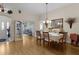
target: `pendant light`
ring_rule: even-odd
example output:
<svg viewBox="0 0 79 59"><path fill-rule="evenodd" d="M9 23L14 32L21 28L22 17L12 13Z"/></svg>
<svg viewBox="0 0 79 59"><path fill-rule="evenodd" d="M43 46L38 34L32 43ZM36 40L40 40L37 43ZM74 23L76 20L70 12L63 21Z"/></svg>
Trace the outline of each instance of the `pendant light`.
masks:
<svg viewBox="0 0 79 59"><path fill-rule="evenodd" d="M48 16L46 15L48 15L47 11L48 5L47 7L48 3L44 3L46 4L46 10L45 21L45 26L48 27Z"/></svg>

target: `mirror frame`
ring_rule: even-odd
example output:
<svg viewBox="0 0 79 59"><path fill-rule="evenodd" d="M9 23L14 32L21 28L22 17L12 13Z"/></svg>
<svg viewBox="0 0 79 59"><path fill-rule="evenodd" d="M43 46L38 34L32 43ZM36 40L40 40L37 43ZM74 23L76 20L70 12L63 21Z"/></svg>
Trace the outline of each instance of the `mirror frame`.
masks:
<svg viewBox="0 0 79 59"><path fill-rule="evenodd" d="M54 24L57 20L61 20L62 22L61 28L62 27L63 29L63 18L58 18L60 19L55 19L51 20L51 26L53 29L52 25L52 21L54 21ZM58 27L53 27L56 28ZM60 28L59 26L58 28Z"/></svg>

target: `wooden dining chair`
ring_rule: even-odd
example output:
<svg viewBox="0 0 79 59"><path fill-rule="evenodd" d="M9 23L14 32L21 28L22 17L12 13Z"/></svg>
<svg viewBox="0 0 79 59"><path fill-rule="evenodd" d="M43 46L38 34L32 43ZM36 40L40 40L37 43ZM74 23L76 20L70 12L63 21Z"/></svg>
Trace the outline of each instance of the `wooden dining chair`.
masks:
<svg viewBox="0 0 79 59"><path fill-rule="evenodd" d="M59 32L59 33L64 35L60 38L59 42L63 44L64 43L66 43L67 36L67 32Z"/></svg>
<svg viewBox="0 0 79 59"><path fill-rule="evenodd" d="M36 31L36 38L37 44L39 41L41 46L41 40L42 40L41 36L41 32L40 31Z"/></svg>
<svg viewBox="0 0 79 59"><path fill-rule="evenodd" d="M59 33L64 35L59 39L59 43L58 43L60 47L66 48L66 42L67 36L67 32L61 32Z"/></svg>
<svg viewBox="0 0 79 59"><path fill-rule="evenodd" d="M44 46L47 41L49 47L51 44L51 42L53 42L53 40L51 40L49 36L49 32L43 32L43 44Z"/></svg>

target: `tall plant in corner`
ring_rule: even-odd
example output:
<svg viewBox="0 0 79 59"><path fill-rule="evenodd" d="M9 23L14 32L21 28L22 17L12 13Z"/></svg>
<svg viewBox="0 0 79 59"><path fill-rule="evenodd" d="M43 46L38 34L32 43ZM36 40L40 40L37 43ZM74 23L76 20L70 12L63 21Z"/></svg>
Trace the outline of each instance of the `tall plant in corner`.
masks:
<svg viewBox="0 0 79 59"><path fill-rule="evenodd" d="M76 20L75 18L68 18L66 22L69 24L71 30L73 24L74 22L75 24Z"/></svg>

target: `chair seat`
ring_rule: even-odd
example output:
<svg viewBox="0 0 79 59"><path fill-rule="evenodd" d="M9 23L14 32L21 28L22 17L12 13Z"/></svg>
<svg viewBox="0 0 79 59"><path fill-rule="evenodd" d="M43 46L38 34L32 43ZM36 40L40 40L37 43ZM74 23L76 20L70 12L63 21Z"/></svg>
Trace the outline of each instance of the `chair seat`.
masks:
<svg viewBox="0 0 79 59"><path fill-rule="evenodd" d="M57 39L58 40L54 39L52 40L58 42L60 41Z"/></svg>
<svg viewBox="0 0 79 59"><path fill-rule="evenodd" d="M45 41L51 41L49 42L54 41L52 39L48 40L49 39L45 39Z"/></svg>
<svg viewBox="0 0 79 59"><path fill-rule="evenodd" d="M41 37L39 35L37 38L41 39Z"/></svg>

